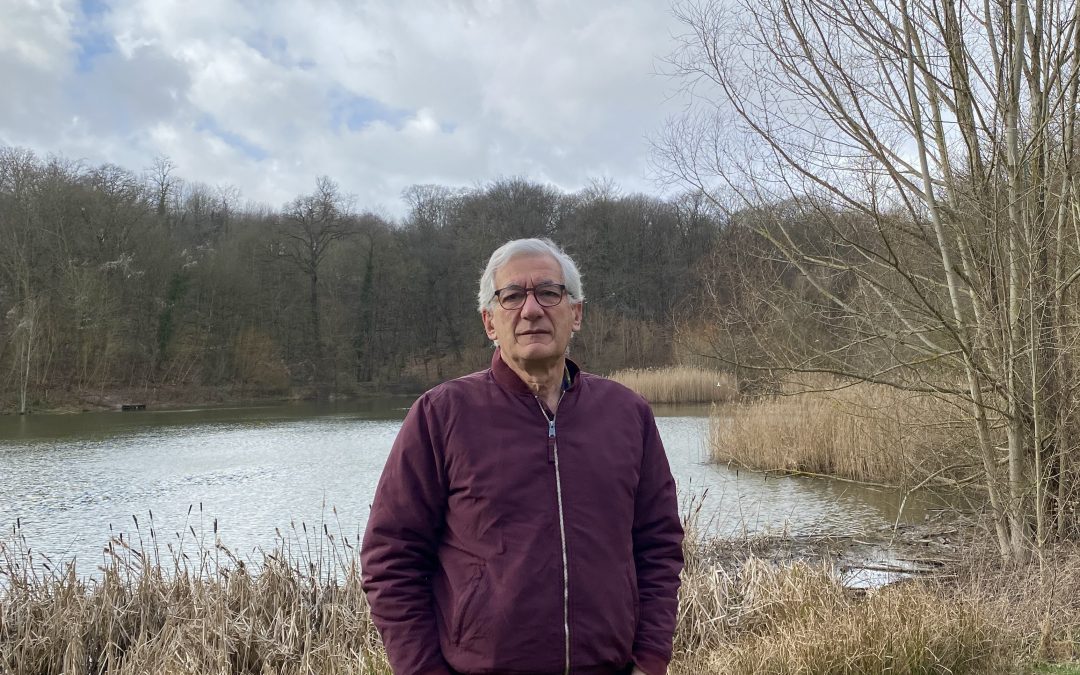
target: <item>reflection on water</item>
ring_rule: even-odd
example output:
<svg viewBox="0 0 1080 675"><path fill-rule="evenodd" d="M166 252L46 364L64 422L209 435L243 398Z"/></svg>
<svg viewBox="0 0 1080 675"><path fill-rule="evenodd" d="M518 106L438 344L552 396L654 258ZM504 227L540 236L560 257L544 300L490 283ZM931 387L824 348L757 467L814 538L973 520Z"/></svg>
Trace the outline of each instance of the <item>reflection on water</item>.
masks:
<svg viewBox="0 0 1080 675"><path fill-rule="evenodd" d="M137 536L133 515L138 517L142 535L149 536L149 513L161 546L194 532L213 543L213 520L218 520L222 540L241 557L274 544L275 530L327 528L353 542L362 528L381 469L410 401L400 397L360 402L161 412L94 413L0 418L0 525L10 530L18 518L29 546L55 560L75 557L95 565L112 531ZM769 476L708 464L706 451L707 409L660 407L657 420L679 488L684 513L700 504L699 521L718 533L771 532L851 534L880 528L896 520L901 494L828 480ZM930 504L909 498L900 521L920 522Z"/></svg>

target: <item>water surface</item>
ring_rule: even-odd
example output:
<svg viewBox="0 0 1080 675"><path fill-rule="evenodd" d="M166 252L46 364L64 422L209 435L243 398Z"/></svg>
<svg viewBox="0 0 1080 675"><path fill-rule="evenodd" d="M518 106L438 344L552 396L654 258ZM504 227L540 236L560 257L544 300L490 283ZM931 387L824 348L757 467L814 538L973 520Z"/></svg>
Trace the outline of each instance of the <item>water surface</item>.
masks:
<svg viewBox="0 0 1080 675"><path fill-rule="evenodd" d="M323 529L354 542L361 531L380 472L411 399L398 397L336 404L304 404L188 410L115 412L0 417L0 523L10 534L17 522L27 545L55 561L78 558L80 569L96 565L110 536L123 532L129 538L149 537L151 525L162 548L171 543L213 542L215 521L222 541L241 557L272 547L279 532L287 537ZM658 407L657 420L678 485L683 512L700 509L699 521L717 533L853 534L876 530L896 522L902 494L830 480L771 476L709 464L706 457L707 407ZM909 498L899 521L920 522L932 504Z"/></svg>

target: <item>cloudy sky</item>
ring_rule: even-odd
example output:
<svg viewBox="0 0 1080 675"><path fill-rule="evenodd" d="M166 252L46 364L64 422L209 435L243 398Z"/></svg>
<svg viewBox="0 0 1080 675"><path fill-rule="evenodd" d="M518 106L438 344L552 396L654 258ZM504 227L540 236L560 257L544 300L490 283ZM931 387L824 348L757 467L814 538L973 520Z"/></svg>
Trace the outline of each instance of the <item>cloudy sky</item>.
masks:
<svg viewBox="0 0 1080 675"><path fill-rule="evenodd" d="M520 176L576 191L594 178L611 178L625 191L659 192L647 169L648 139L676 109L671 82L656 73L677 29L665 0L320 0L277 2L270 0L3 0L0 4L0 80L5 99L0 108L0 144L141 170L165 154L184 179L238 186L244 198L277 207L298 194L312 192L316 175L329 175L357 197L357 207L402 215L401 189L418 182L470 187L499 177Z"/></svg>

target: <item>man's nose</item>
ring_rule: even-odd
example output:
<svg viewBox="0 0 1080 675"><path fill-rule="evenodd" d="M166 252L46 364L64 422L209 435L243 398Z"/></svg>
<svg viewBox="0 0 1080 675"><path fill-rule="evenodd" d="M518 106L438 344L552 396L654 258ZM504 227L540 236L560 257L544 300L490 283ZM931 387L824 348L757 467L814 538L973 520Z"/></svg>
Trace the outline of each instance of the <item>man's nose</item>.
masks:
<svg viewBox="0 0 1080 675"><path fill-rule="evenodd" d="M534 319L543 316L543 309L536 298L535 290L534 292L527 292L525 302L521 309L521 314L523 318Z"/></svg>

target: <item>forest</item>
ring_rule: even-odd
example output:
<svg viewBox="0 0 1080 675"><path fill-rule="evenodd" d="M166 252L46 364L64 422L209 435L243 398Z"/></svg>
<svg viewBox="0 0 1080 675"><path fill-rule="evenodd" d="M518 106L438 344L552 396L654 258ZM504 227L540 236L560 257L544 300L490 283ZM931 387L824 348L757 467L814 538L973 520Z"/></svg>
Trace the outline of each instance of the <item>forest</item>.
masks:
<svg viewBox="0 0 1080 675"><path fill-rule="evenodd" d="M187 178L164 156L142 170L37 155L23 148L0 148L0 369L0 408L8 411L110 405L125 397L193 403L234 398L274 397L328 398L377 391L417 392L437 381L485 367L492 350L480 327L475 301L477 279L491 251L510 238L551 236L578 261L585 283L587 318L571 349L591 371L666 365L676 360L675 318L698 293L698 269L722 239L724 218L697 192L670 199L623 193L601 179L574 194L521 178L504 178L470 189L421 184L405 190L406 215L397 219L370 212L330 177L313 177L312 190L276 208L246 203L235 187L206 185Z"/></svg>

